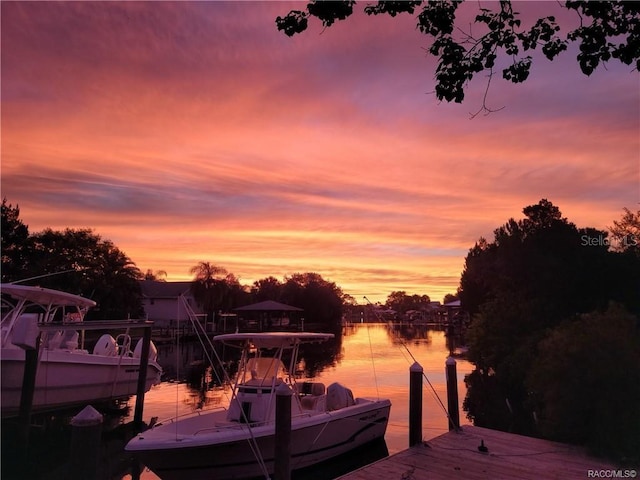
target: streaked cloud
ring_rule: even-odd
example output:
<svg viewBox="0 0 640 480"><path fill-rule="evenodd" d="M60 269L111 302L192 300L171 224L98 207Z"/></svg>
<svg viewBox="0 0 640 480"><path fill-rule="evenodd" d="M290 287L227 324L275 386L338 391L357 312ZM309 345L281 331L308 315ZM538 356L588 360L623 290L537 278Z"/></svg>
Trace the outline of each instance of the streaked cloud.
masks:
<svg viewBox="0 0 640 480"><path fill-rule="evenodd" d="M469 113L480 107L485 86L482 78L473 81L464 105L439 104L432 95L434 63L424 52L425 40L415 29L411 18L356 18L323 31L316 27L293 39L276 31L274 18L287 12L290 5L278 2L75 2L55 3L3 2L2 7L2 191L11 203L18 203L29 229L90 227L119 246L142 269L167 270L170 280L189 279L189 268L201 260L221 264L248 283L264 277L314 270L351 292L383 300L394 289L440 298L456 289L466 253L479 236L487 236L510 217L520 218L523 207L548 197L577 225L604 228L638 202L640 107L637 73L613 64L587 78L581 75L570 51L555 63L536 57L535 69L526 84L514 85L494 79L489 94L490 104L505 110L469 121ZM543 3L519 3L534 13Z"/></svg>

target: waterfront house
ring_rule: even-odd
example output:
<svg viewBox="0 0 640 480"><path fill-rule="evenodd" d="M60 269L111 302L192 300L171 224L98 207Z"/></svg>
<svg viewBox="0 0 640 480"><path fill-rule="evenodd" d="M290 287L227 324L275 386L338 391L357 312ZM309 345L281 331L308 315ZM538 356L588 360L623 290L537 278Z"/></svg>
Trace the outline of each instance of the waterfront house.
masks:
<svg viewBox="0 0 640 480"><path fill-rule="evenodd" d="M154 330L167 331L191 331L191 323L188 309L192 310L198 318L204 321L205 316L195 300L191 291L191 281L173 282L168 282L149 280L140 281L143 299L143 306L148 319L154 321Z"/></svg>

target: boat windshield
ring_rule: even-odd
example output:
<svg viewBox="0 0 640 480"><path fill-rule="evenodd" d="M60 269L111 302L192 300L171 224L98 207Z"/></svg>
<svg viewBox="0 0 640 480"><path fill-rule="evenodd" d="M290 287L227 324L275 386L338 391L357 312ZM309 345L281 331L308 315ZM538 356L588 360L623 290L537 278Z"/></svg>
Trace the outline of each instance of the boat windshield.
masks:
<svg viewBox="0 0 640 480"><path fill-rule="evenodd" d="M284 379L286 376L286 371L282 362L279 358L267 357L255 357L247 359L246 369L243 369L242 374L242 378L239 379L239 383L258 383L263 385L268 384L272 384L274 379Z"/></svg>

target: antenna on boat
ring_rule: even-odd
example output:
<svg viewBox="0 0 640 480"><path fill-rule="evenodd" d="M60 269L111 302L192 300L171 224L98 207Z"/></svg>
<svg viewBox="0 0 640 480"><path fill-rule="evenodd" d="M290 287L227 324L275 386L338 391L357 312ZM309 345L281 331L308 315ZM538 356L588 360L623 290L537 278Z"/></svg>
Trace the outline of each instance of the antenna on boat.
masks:
<svg viewBox="0 0 640 480"><path fill-rule="evenodd" d="M27 278L26 279L18 280L11 282L8 283L12 284L17 284L29 281L48 277L67 273L76 272L82 272L80 271L85 270L88 268L84 268L80 269L71 269L63 271L50 273L36 276Z"/></svg>

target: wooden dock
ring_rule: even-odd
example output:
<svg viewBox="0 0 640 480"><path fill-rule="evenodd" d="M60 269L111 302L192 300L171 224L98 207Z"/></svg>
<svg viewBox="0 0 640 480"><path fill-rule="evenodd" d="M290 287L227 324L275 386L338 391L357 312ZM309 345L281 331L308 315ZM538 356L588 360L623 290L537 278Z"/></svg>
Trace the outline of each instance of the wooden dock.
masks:
<svg viewBox="0 0 640 480"><path fill-rule="evenodd" d="M551 480L583 479L597 477L597 472L625 470L611 464L589 456L580 447L467 425L462 427L460 432L452 431L385 458L341 477L342 480L432 480L437 479L494 480L498 479ZM487 449L486 453L478 450L482 440Z"/></svg>

